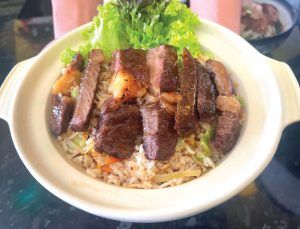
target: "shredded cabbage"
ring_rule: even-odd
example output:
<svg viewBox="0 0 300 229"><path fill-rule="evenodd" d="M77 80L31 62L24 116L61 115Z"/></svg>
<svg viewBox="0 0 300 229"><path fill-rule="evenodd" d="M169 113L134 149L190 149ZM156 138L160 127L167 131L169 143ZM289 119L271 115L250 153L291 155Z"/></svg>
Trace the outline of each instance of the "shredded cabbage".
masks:
<svg viewBox="0 0 300 229"><path fill-rule="evenodd" d="M79 134L73 139L73 143L74 143L82 149L86 146L85 140L82 135L81 133L79 136Z"/></svg>
<svg viewBox="0 0 300 229"><path fill-rule="evenodd" d="M153 182L157 183L161 183L169 181L173 179L183 178L186 177L190 177L192 176L197 177L201 175L201 170L188 170L184 171L180 171L166 174L162 174L154 176L152 179Z"/></svg>
<svg viewBox="0 0 300 229"><path fill-rule="evenodd" d="M204 157L210 157L212 153L212 151L210 145L210 141L213 137L214 135L214 131L212 127L209 124L205 123L201 123L201 125L205 130L205 132L200 134L200 139L201 153L196 154L196 158L200 160L203 160Z"/></svg>
<svg viewBox="0 0 300 229"><path fill-rule="evenodd" d="M176 46L180 58L183 48L187 47L193 56L197 57L203 54L201 47L197 39L195 30L200 26L200 22L197 16L185 5L178 0L155 0L151 1L147 0L138 1L116 0L109 2L102 6L98 6L98 15L94 18L90 27L83 31L81 35L82 43L77 51L87 60L89 52L94 48L99 48L103 50L108 59L111 57L113 51L118 49L135 48L149 49L164 44ZM69 63L76 52L68 48L61 53L61 61L66 65Z"/></svg>
<svg viewBox="0 0 300 229"><path fill-rule="evenodd" d="M77 98L79 93L78 88L79 87L73 87L71 90L71 96L76 99Z"/></svg>

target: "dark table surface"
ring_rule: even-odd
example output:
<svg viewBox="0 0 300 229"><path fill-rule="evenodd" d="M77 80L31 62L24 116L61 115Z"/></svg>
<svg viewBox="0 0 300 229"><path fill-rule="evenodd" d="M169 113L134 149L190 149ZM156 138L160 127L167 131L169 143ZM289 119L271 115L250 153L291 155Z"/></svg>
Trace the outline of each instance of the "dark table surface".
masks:
<svg viewBox="0 0 300 229"><path fill-rule="evenodd" d="M7 122L0 120L0 228L55 228L118 228L122 229L129 228L256 228L267 229L278 228L282 229L289 228L300 229L300 123L293 124L284 130L276 155L265 171L245 190L226 202L204 213L188 218L170 222L151 224L144 224L120 222L106 219L89 214L67 204L53 195L41 186L29 173L22 163L14 147ZM14 0L8 7L0 1L0 82L2 82L9 71L16 63L35 55L53 38L53 33L51 17L41 17L28 20L16 20L21 0ZM268 53L272 58L286 62L291 66L296 76L300 80L300 23L298 23L288 38L282 42L281 46Z"/></svg>

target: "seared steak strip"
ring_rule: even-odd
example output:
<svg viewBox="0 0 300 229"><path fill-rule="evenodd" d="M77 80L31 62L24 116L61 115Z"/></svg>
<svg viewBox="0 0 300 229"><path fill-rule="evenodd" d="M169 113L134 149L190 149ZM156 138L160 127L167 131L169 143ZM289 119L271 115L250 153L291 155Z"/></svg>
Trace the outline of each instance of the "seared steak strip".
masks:
<svg viewBox="0 0 300 229"><path fill-rule="evenodd" d="M182 98L177 105L175 116L175 128L179 136L188 136L195 131L196 113L196 104L197 88L196 90L197 84L197 71L196 62L187 49L184 49L183 54L183 67L182 74L180 78L180 86L179 91Z"/></svg>
<svg viewBox="0 0 300 229"><path fill-rule="evenodd" d="M143 146L145 153L146 157L152 160L155 159L160 160L164 160L166 159L175 153L175 149L178 139L178 137L174 128L174 117L164 110L157 102L153 104L147 105L141 108L142 117L143 121Z"/></svg>
<svg viewBox="0 0 300 229"><path fill-rule="evenodd" d="M146 51L138 49L127 49L114 52L113 57L112 68L114 75L110 86L110 90L115 100L126 102L143 96L146 92L146 88L148 87L149 79L146 62Z"/></svg>
<svg viewBox="0 0 300 229"><path fill-rule="evenodd" d="M89 57L89 61L82 77L80 86L79 91L79 95L76 102L74 114L72 119L70 123L70 128L74 131L85 131L88 129L92 107L94 97L96 89L98 77L100 70L100 64L104 61L105 57L101 50L95 49L91 51Z"/></svg>
<svg viewBox="0 0 300 229"><path fill-rule="evenodd" d="M67 96L64 96L60 94L58 95L52 95L52 110L50 118L50 126L53 133L58 136L65 132L67 130L69 122L72 117L73 112L74 108L74 100Z"/></svg>
<svg viewBox="0 0 300 229"><path fill-rule="evenodd" d="M220 62L213 60L208 60L206 63L207 67L214 73L214 81L218 91L219 95L230 96L233 94L233 88L231 80L227 71L224 65Z"/></svg>
<svg viewBox="0 0 300 229"><path fill-rule="evenodd" d="M236 143L241 129L240 118L239 119L241 109L240 105L237 99L233 95L233 86L231 80L227 71L224 65L220 62L213 60L208 60L206 63L207 67L214 73L214 80L217 90L219 94L216 100L216 106L218 110L222 112L221 116L218 119L215 131L215 135L212 144L216 150L226 153L232 149Z"/></svg>
<svg viewBox="0 0 300 229"><path fill-rule="evenodd" d="M158 96L162 92L174 92L177 90L178 78L178 64L177 66L178 58L177 53L175 48L171 46L167 45L162 45L158 47L148 50L147 55L147 64L149 72L150 82L150 90L154 95Z"/></svg>
<svg viewBox="0 0 300 229"><path fill-rule="evenodd" d="M68 65L68 69L72 70L76 70L83 71L84 64L84 60L82 56L80 55L82 54L77 53L73 58L69 66Z"/></svg>
<svg viewBox="0 0 300 229"><path fill-rule="evenodd" d="M206 67L202 65L196 59L197 65L197 75L198 79L197 86L197 108L200 119L210 117L215 114L216 110L216 96L217 94L214 83L212 82L211 73Z"/></svg>
<svg viewBox="0 0 300 229"><path fill-rule="evenodd" d="M229 152L234 146L235 145L239 135L241 127L239 119L239 116L230 112L223 112L221 116L218 119L218 120L215 132L215 136L212 143L215 149L224 153Z"/></svg>
<svg viewBox="0 0 300 229"><path fill-rule="evenodd" d="M140 113L138 105L124 105L116 104L114 100L108 99L105 103L103 108L101 114L99 121L99 127L96 133L95 142L95 150L100 152L104 152L111 155L121 158L127 158L134 152L134 148L136 144L137 137L142 134L142 125Z"/></svg>
<svg viewBox="0 0 300 229"><path fill-rule="evenodd" d="M113 55L113 71L116 73L120 71L124 71L131 75L139 82L144 86L147 86L149 82L149 78L146 63L146 51L141 49L134 49L130 48L128 49L115 51Z"/></svg>

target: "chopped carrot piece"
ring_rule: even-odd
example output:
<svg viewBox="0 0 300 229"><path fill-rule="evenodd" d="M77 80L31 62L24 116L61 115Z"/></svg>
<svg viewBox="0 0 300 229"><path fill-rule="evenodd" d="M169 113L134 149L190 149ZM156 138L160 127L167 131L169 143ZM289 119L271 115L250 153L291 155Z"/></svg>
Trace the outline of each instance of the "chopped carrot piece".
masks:
<svg viewBox="0 0 300 229"><path fill-rule="evenodd" d="M72 86L77 86L80 84L81 76L82 75L80 71L76 70L69 70L57 80L53 86L52 90L52 94L57 94L61 93L67 96Z"/></svg>
<svg viewBox="0 0 300 229"><path fill-rule="evenodd" d="M106 157L105 165L106 164L111 164L122 161L122 160L116 157L112 156L110 156Z"/></svg>
<svg viewBox="0 0 300 229"><path fill-rule="evenodd" d="M111 172L110 164L106 164L106 165L101 166L101 170L104 172Z"/></svg>
<svg viewBox="0 0 300 229"><path fill-rule="evenodd" d="M107 156L105 160L105 164L101 166L99 164L99 166L97 165L98 168L102 168L100 169L104 172L111 172L111 170L110 165L115 163L118 162L122 161L121 159L111 156Z"/></svg>
<svg viewBox="0 0 300 229"><path fill-rule="evenodd" d="M85 140L87 140L89 134L87 133L89 132L83 132L82 135Z"/></svg>

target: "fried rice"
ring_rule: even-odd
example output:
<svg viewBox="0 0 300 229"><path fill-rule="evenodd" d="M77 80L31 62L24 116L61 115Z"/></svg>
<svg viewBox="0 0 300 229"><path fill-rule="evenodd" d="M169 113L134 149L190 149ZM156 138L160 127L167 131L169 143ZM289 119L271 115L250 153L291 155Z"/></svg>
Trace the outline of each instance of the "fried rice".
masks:
<svg viewBox="0 0 300 229"><path fill-rule="evenodd" d="M95 151L94 146L94 141L92 137L96 130L99 111L105 100L110 97L109 86L112 74L107 66L104 66L101 72L94 101L95 108L92 117L90 125L90 135L86 132L73 132L70 130L63 134L58 136L58 140L68 158L85 170L87 175L102 181L119 186L131 188L149 189L169 187L178 185L194 179L201 176L211 169L215 167L218 162L224 155L220 153L214 152L209 156L201 154L201 150L200 141L195 140L200 136L191 135L189 138L182 139L180 137L176 149L175 154L167 160L163 161L150 160L145 157L142 145L141 139L137 141L134 152L129 158L121 160L115 160L114 163L107 163L110 156L104 153ZM201 158L197 157L200 153Z"/></svg>

